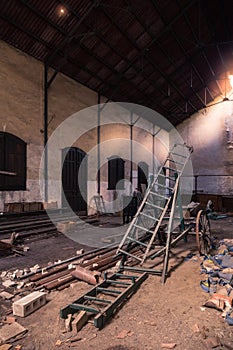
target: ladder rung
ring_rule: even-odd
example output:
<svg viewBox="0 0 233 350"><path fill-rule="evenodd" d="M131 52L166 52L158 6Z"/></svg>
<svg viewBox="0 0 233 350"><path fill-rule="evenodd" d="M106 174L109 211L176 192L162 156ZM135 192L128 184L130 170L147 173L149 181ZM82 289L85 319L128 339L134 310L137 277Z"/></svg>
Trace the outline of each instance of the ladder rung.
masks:
<svg viewBox="0 0 233 350"><path fill-rule="evenodd" d="M170 187L157 183L157 186L160 187L171 190L175 189L172 187Z"/></svg>
<svg viewBox="0 0 233 350"><path fill-rule="evenodd" d="M91 307L81 304L75 303L73 303L68 306L72 309L79 310L85 310L85 311L97 314L99 313L99 310L95 309L96 308Z"/></svg>
<svg viewBox="0 0 233 350"><path fill-rule="evenodd" d="M165 166L164 168L168 170L175 171L173 172L181 173L181 171L173 168L167 167Z"/></svg>
<svg viewBox="0 0 233 350"><path fill-rule="evenodd" d="M188 156L186 155L187 156L173 152L170 152L171 155L179 156L186 159Z"/></svg>
<svg viewBox="0 0 233 350"><path fill-rule="evenodd" d="M145 202L146 204L158 209L163 210L164 210L164 207L160 207L160 206L154 204L147 201Z"/></svg>
<svg viewBox="0 0 233 350"><path fill-rule="evenodd" d="M106 279L105 282L112 284L116 284L124 286L128 286L132 284L128 282L118 281L110 279Z"/></svg>
<svg viewBox="0 0 233 350"><path fill-rule="evenodd" d="M149 195L150 194L161 197L161 198L168 199L168 197L155 192L151 191L150 191Z"/></svg>
<svg viewBox="0 0 233 350"><path fill-rule="evenodd" d="M142 212L139 214L155 221L160 221L158 219L153 216L151 216Z"/></svg>
<svg viewBox="0 0 233 350"><path fill-rule="evenodd" d="M107 289L108 288L97 287L96 290L102 293L107 294L121 294L122 292L117 290Z"/></svg>
<svg viewBox="0 0 233 350"><path fill-rule="evenodd" d="M132 279L130 280L135 281L138 277L139 276L132 275L128 275L120 273L119 273L114 274L118 277L125 279Z"/></svg>
<svg viewBox="0 0 233 350"><path fill-rule="evenodd" d="M173 160L173 159L168 158L167 160L170 162L172 162L176 164L182 165L182 166L186 163L182 163L178 161Z"/></svg>
<svg viewBox="0 0 233 350"><path fill-rule="evenodd" d="M173 217L173 221L178 221L176 222L181 221L181 218L177 218ZM170 218L170 216L164 216L163 220L164 219L165 220L169 220Z"/></svg>
<svg viewBox="0 0 233 350"><path fill-rule="evenodd" d="M138 257L133 255L134 254L130 254L130 253L125 251L121 249L119 249L120 252L129 256L140 261L142 261L142 259Z"/></svg>
<svg viewBox="0 0 233 350"><path fill-rule="evenodd" d="M161 174L157 175L160 176L166 179L168 179L172 181L176 181L176 179L174 178L172 178L168 176Z"/></svg>
<svg viewBox="0 0 233 350"><path fill-rule="evenodd" d="M129 236L127 238L131 241L139 244L140 245L147 247L147 244L144 243L133 238Z"/></svg>
<svg viewBox="0 0 233 350"><path fill-rule="evenodd" d="M103 303L111 304L112 302L112 301L104 299L93 297L94 296L85 295L84 298L85 300L89 300Z"/></svg>
<svg viewBox="0 0 233 350"><path fill-rule="evenodd" d="M145 231L153 234L155 232L153 231L152 231L144 227L140 226L136 224L134 224L134 226Z"/></svg>

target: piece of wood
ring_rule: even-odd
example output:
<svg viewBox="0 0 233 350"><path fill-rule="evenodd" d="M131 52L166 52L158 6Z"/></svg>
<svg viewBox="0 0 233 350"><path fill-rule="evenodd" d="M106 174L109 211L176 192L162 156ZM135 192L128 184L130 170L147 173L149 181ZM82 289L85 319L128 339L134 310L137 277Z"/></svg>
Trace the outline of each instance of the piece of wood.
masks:
<svg viewBox="0 0 233 350"><path fill-rule="evenodd" d="M65 327L68 333L69 332L70 332L72 328L71 323L72 325L72 314L68 314L67 319L65 319Z"/></svg>
<svg viewBox="0 0 233 350"><path fill-rule="evenodd" d="M2 344L4 345L0 345L0 350L8 350L12 349L12 345L10 344Z"/></svg>
<svg viewBox="0 0 233 350"><path fill-rule="evenodd" d="M9 300L13 298L14 296L14 295L5 291L3 291L0 293L0 297L4 299Z"/></svg>
<svg viewBox="0 0 233 350"><path fill-rule="evenodd" d="M79 332L79 329L80 331L82 327L86 324L88 320L88 316L86 311L80 311L73 321L72 324L72 330L73 330L77 332Z"/></svg>
<svg viewBox="0 0 233 350"><path fill-rule="evenodd" d="M176 347L176 343L162 343L161 346L161 348L172 349Z"/></svg>
<svg viewBox="0 0 233 350"><path fill-rule="evenodd" d="M12 245L8 243L0 241L0 255L6 255L10 253L12 249Z"/></svg>
<svg viewBox="0 0 233 350"><path fill-rule="evenodd" d="M0 170L0 174L3 175L15 176L18 174L14 172L4 171Z"/></svg>
<svg viewBox="0 0 233 350"><path fill-rule="evenodd" d="M15 322L9 325L4 325L0 330L0 342L4 343L5 342L9 341L10 339L27 332L27 329L20 325L19 323Z"/></svg>

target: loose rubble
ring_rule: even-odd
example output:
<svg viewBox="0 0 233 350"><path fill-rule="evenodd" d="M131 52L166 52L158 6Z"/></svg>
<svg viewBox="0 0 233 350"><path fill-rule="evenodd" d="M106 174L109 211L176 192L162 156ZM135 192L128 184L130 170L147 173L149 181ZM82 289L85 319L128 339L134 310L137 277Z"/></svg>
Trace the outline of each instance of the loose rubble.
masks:
<svg viewBox="0 0 233 350"><path fill-rule="evenodd" d="M205 274L205 278L200 283L201 288L206 292L209 293L210 297L203 306L214 308L222 312L221 316L222 316L229 325L233 325L233 239L224 239L217 243L215 241L215 255L205 256L201 265L201 273Z"/></svg>

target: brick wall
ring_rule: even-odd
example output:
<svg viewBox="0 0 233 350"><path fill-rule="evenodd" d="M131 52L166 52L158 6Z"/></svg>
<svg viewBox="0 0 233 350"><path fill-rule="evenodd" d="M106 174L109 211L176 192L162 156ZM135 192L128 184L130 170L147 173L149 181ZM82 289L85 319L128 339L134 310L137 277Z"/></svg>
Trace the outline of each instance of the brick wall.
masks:
<svg viewBox="0 0 233 350"><path fill-rule="evenodd" d="M43 64L35 59L3 42L0 42L0 103L1 107L0 130L16 135L27 143L27 191L0 191L0 212L6 202L39 201L43 199L40 193L39 182L39 173L44 141L43 126L44 113L43 94ZM59 125L70 116L86 108L97 104L97 93L61 74L58 74L49 89L48 136L49 138ZM115 125L101 127L101 142L117 139L110 155L118 153L124 158L126 151L119 138L130 139L130 114L128 110L120 109L115 116ZM150 125L147 130L135 125L133 137L149 152L145 158L143 151L140 157L137 152L138 160L147 162L152 173L152 139ZM97 159L97 129L93 127L78 138L74 145L86 152L93 150L94 158ZM61 202L61 194L52 178L49 184L49 200ZM166 148L156 139L157 167L164 157ZM106 175L102 174L101 183L101 191L106 192ZM96 178L90 180L91 184L90 197L96 189ZM126 173L129 178L130 163L126 162ZM108 117L108 109L104 109L101 115ZM136 168L134 167L135 186L136 184ZM90 170L92 169L94 163L89 162ZM93 116L97 123L97 112ZM126 153L129 160L129 146ZM165 131L165 144L168 139ZM66 138L69 146L69 134ZM59 148L59 165L61 160ZM114 195L109 191L108 197ZM104 102L104 96L101 101Z"/></svg>

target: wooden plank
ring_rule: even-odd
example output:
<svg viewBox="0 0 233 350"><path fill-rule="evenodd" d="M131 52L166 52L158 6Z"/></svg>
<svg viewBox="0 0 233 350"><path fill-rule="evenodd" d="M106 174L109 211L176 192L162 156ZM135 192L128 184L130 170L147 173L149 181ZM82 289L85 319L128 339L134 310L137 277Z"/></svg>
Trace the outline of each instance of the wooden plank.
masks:
<svg viewBox="0 0 233 350"><path fill-rule="evenodd" d="M16 176L17 174L18 173L6 171L1 171L0 169L0 174L3 175Z"/></svg>

